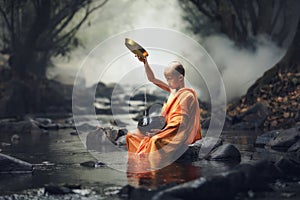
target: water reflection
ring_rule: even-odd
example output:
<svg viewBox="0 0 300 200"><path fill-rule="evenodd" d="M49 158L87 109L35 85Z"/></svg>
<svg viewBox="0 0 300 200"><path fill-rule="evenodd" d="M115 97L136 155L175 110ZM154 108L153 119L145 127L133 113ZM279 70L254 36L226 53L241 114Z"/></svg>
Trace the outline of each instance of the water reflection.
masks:
<svg viewBox="0 0 300 200"><path fill-rule="evenodd" d="M155 189L163 185L173 183L181 183L196 179L197 178L201 176L201 167L194 166L191 164L175 162L163 168L154 171L150 171L141 173L137 173L127 172L128 182L131 185L135 187L143 187L151 189Z"/></svg>

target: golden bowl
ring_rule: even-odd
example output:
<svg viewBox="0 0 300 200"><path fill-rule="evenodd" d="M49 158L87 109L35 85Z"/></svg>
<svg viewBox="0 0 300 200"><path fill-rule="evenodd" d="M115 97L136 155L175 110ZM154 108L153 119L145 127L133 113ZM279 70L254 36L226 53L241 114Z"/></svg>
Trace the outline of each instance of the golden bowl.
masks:
<svg viewBox="0 0 300 200"><path fill-rule="evenodd" d="M125 44L128 49L139 57L144 58L148 56L149 55L147 51L140 45L136 42L128 38L125 38Z"/></svg>

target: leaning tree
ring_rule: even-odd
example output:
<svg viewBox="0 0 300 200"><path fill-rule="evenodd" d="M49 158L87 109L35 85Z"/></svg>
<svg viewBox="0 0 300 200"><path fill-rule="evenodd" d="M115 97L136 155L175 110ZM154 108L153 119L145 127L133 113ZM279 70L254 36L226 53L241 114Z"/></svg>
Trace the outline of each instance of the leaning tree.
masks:
<svg viewBox="0 0 300 200"><path fill-rule="evenodd" d="M0 117L15 116L22 116L27 113L45 112L70 112L71 108L70 97L64 93L64 86L54 81L50 81L46 79L46 71L47 67L51 66L51 57L60 55L65 56L74 48L80 44L80 40L76 36L76 34L83 24L93 12L105 5L108 0L5 0L0 0L0 48L1 52L10 55L9 64L11 68L8 73L5 73L5 78L0 78ZM0 70L0 77L4 74Z"/></svg>
<svg viewBox="0 0 300 200"><path fill-rule="evenodd" d="M74 47L79 46L79 41L76 34L79 29L89 16L93 12L105 4L108 0L65 0L61 1L57 0L0 0L0 22L2 31L0 36L1 44L0 48L11 56L9 62L13 70L15 76L21 79L26 78L29 74L41 77L45 77L46 69L52 56L65 55Z"/></svg>

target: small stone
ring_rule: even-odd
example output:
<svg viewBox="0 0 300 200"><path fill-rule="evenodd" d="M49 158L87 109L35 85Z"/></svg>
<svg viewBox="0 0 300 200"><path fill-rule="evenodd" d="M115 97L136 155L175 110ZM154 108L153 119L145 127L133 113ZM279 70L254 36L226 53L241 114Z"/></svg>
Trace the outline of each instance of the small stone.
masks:
<svg viewBox="0 0 300 200"><path fill-rule="evenodd" d="M96 168L105 166L105 164L99 161L85 161L87 162L80 163L80 165L85 167Z"/></svg>
<svg viewBox="0 0 300 200"><path fill-rule="evenodd" d="M9 143L2 142L1 145L3 147L11 146L13 144Z"/></svg>
<svg viewBox="0 0 300 200"><path fill-rule="evenodd" d="M286 112L284 112L283 117L285 118L289 118L290 117L290 113Z"/></svg>
<svg viewBox="0 0 300 200"><path fill-rule="evenodd" d="M74 131L70 133L70 135L74 135L75 136L79 135L77 131Z"/></svg>
<svg viewBox="0 0 300 200"><path fill-rule="evenodd" d="M20 140L20 136L18 134L14 134L11 138L11 142L14 144L18 144Z"/></svg>
<svg viewBox="0 0 300 200"><path fill-rule="evenodd" d="M248 195L250 198L254 198L255 197L255 193L251 190L248 191Z"/></svg>

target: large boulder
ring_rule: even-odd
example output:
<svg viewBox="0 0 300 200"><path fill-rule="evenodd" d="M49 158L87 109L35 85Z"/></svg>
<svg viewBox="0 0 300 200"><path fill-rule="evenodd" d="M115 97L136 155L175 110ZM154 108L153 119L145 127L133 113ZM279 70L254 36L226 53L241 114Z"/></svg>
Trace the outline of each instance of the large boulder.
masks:
<svg viewBox="0 0 300 200"><path fill-rule="evenodd" d="M0 153L0 173L31 173L33 170L33 165L29 163L18 159L4 154Z"/></svg>
<svg viewBox="0 0 300 200"><path fill-rule="evenodd" d="M240 161L241 157L240 151L233 145L231 144L225 144L220 146L219 146L206 156L206 159L210 160L225 161Z"/></svg>

